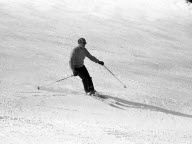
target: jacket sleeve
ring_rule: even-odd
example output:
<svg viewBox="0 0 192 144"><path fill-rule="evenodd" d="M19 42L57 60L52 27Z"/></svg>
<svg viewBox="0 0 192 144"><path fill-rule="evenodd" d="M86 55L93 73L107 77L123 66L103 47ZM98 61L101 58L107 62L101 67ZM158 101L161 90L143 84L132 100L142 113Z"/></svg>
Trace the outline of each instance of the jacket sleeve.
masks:
<svg viewBox="0 0 192 144"><path fill-rule="evenodd" d="M90 54L86 48L85 47L85 52L87 57L91 60L96 63L100 62L99 61L98 59Z"/></svg>

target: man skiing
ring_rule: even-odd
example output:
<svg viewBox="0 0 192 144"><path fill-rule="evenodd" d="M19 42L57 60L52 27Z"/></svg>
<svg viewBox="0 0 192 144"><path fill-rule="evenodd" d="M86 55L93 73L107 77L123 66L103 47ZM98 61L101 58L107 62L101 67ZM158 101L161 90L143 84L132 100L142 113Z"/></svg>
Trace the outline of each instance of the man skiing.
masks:
<svg viewBox="0 0 192 144"><path fill-rule="evenodd" d="M86 56L87 57L94 62L100 64L100 65L104 65L104 63L103 61L99 61L96 57L92 56L85 47L85 46L87 43L85 39L84 38L80 38L78 41L78 46L73 49L71 53L70 60L69 62L71 70L73 71L73 75L75 76L79 76L82 80L82 81L84 88L86 94L95 94L96 91L95 91L93 83L88 71L84 64L84 60Z"/></svg>

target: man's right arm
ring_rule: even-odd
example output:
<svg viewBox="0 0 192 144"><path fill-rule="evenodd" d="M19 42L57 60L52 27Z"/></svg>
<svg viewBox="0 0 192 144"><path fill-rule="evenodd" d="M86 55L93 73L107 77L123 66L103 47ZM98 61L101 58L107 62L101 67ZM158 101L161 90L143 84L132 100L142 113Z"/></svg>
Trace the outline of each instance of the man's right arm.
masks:
<svg viewBox="0 0 192 144"><path fill-rule="evenodd" d="M72 63L71 59L69 62L69 65L72 71L74 71L74 68L72 64Z"/></svg>
<svg viewBox="0 0 192 144"><path fill-rule="evenodd" d="M75 54L75 49L73 49L71 53L69 61L69 65L72 71L74 71L74 67L73 62Z"/></svg>

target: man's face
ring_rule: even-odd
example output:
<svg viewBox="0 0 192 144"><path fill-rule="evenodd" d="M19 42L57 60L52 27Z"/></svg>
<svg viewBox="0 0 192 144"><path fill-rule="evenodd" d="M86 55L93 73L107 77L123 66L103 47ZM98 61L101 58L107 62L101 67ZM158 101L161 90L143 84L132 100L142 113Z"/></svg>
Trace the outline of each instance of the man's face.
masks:
<svg viewBox="0 0 192 144"><path fill-rule="evenodd" d="M86 40L84 43L83 41L80 45L80 46L85 47L86 43L87 45Z"/></svg>

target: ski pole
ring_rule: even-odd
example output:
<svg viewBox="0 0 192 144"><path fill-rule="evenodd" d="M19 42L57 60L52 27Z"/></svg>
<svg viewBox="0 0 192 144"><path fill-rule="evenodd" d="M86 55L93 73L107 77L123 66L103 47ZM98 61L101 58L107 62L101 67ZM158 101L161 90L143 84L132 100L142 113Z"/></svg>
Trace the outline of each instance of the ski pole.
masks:
<svg viewBox="0 0 192 144"><path fill-rule="evenodd" d="M49 84L40 86L37 87L38 91L39 90L41 86L42 87L48 86L53 84L67 79L74 76L75 75L69 75L71 76L66 76L65 78L58 80Z"/></svg>
<svg viewBox="0 0 192 144"><path fill-rule="evenodd" d="M106 69L107 70L120 82L124 87L125 89L126 87L125 83L124 85L123 82L120 81L115 75L116 74L113 74L104 64L104 66Z"/></svg>

